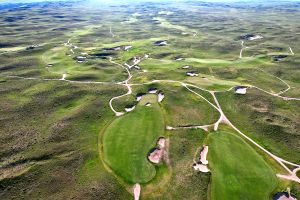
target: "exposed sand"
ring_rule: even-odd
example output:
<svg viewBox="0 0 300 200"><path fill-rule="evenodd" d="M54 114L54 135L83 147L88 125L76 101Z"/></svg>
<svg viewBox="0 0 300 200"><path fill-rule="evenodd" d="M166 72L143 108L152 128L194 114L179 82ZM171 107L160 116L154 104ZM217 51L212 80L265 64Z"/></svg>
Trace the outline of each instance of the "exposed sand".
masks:
<svg viewBox="0 0 300 200"><path fill-rule="evenodd" d="M166 139L162 137L157 141L158 148L155 148L148 156L148 160L149 158L150 162L157 164L161 161L161 159L166 152L165 150L166 146Z"/></svg>
<svg viewBox="0 0 300 200"><path fill-rule="evenodd" d="M61 79L59 80L65 80L65 79L67 76L67 74L63 74Z"/></svg>
<svg viewBox="0 0 300 200"><path fill-rule="evenodd" d="M166 139L164 138L160 138L157 143L159 146L159 148L162 148L160 149L165 148L166 144Z"/></svg>
<svg viewBox="0 0 300 200"><path fill-rule="evenodd" d="M126 113L127 112L130 112L134 110L135 108L135 106L134 106L130 108L125 108Z"/></svg>
<svg viewBox="0 0 300 200"><path fill-rule="evenodd" d="M142 96L138 96L137 98L136 96L136 101L140 101L142 98Z"/></svg>
<svg viewBox="0 0 300 200"><path fill-rule="evenodd" d="M208 163L207 156L208 150L208 146L206 145L204 145L202 150L200 154L200 162L201 160L202 164L207 165Z"/></svg>
<svg viewBox="0 0 300 200"><path fill-rule="evenodd" d="M166 96L162 93L159 93L158 96L158 102L162 102L162 101L165 97Z"/></svg>
<svg viewBox="0 0 300 200"><path fill-rule="evenodd" d="M246 87L244 88L240 88L236 89L235 93L238 94L246 94L247 92L247 88Z"/></svg>
<svg viewBox="0 0 300 200"><path fill-rule="evenodd" d="M163 150L158 148L157 147L154 151L149 154L148 158L150 161L151 162L157 164L160 162L163 152Z"/></svg>
<svg viewBox="0 0 300 200"><path fill-rule="evenodd" d="M115 115L117 116L121 116L125 114L122 112L116 112Z"/></svg>
<svg viewBox="0 0 300 200"><path fill-rule="evenodd" d="M134 200L139 200L140 196L141 188L140 184L136 183L133 188L134 198Z"/></svg>
<svg viewBox="0 0 300 200"><path fill-rule="evenodd" d="M200 164L194 164L193 168L196 170L206 173L210 171L208 167L206 166L208 165Z"/></svg>

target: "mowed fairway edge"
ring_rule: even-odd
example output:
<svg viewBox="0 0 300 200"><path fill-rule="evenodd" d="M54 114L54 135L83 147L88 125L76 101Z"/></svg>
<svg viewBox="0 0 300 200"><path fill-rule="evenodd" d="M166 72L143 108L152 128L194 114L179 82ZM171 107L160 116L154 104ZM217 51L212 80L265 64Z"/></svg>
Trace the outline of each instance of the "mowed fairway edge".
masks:
<svg viewBox="0 0 300 200"><path fill-rule="evenodd" d="M151 107L139 106L133 111L115 120L107 129L103 138L103 146L104 160L112 169L112 170L126 182L131 183L146 183L155 177L156 173L155 166L148 161L147 156L150 150L156 146L157 139L164 134L164 122L161 110L158 104L153 104Z"/></svg>
<svg viewBox="0 0 300 200"><path fill-rule="evenodd" d="M274 172L257 152L249 145L239 137L227 131L219 131L209 135L209 149L208 158L210 163L210 167L212 171L211 198L212 200L219 199L229 199L233 200L238 199L252 200L256 199L265 200L269 199L272 191L276 188L278 181Z"/></svg>

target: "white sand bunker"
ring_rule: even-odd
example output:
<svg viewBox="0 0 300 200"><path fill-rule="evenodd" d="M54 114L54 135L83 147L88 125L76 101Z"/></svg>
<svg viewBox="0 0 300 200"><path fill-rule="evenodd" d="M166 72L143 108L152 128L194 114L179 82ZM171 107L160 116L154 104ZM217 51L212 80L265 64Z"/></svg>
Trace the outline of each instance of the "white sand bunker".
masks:
<svg viewBox="0 0 300 200"><path fill-rule="evenodd" d="M297 200L297 198L289 194L291 193L287 192L278 192L278 193L274 195L272 199L275 200Z"/></svg>
<svg viewBox="0 0 300 200"><path fill-rule="evenodd" d="M200 154L200 160L203 164L207 165L208 163L207 156L208 150L208 146L206 145L204 145L202 150Z"/></svg>
<svg viewBox="0 0 300 200"><path fill-rule="evenodd" d="M144 93L138 93L136 96L136 101L140 102L139 101L143 98L142 97L147 94Z"/></svg>
<svg viewBox="0 0 300 200"><path fill-rule="evenodd" d="M210 171L208 167L206 166L208 165L198 164L194 164L193 167L195 170L200 171L206 173Z"/></svg>
<svg viewBox="0 0 300 200"><path fill-rule="evenodd" d="M186 75L189 76L194 77L198 76L198 73L197 73L193 71L189 72L186 72Z"/></svg>
<svg viewBox="0 0 300 200"><path fill-rule="evenodd" d="M207 145L203 145L203 149L202 147L200 154L199 162L193 164L193 168L198 171L200 171L206 173L210 171L208 167L208 162L207 157L208 151L208 147Z"/></svg>
<svg viewBox="0 0 300 200"><path fill-rule="evenodd" d="M158 102L162 102L162 100L163 100L165 96L163 92L159 92L158 97Z"/></svg>
<svg viewBox="0 0 300 200"><path fill-rule="evenodd" d="M63 74L61 79L59 80L65 80L65 79L67 76L67 74Z"/></svg>
<svg viewBox="0 0 300 200"><path fill-rule="evenodd" d="M140 184L136 183L133 188L134 198L134 200L139 200L140 196L141 188Z"/></svg>
<svg viewBox="0 0 300 200"><path fill-rule="evenodd" d="M149 161L153 163L158 164L161 160L161 159L163 156L165 150L166 144L166 139L162 137L157 141L157 143L158 147L154 148L150 153L148 156Z"/></svg>
<svg viewBox="0 0 300 200"><path fill-rule="evenodd" d="M149 88L148 93L152 94L156 94L158 91L158 89L156 88Z"/></svg>
<svg viewBox="0 0 300 200"><path fill-rule="evenodd" d="M134 110L135 108L135 106L133 105L131 106L126 106L125 109L126 112L130 112Z"/></svg>
<svg viewBox="0 0 300 200"><path fill-rule="evenodd" d="M247 87L243 86L239 86L235 87L235 93L238 94L246 94L247 92Z"/></svg>
<svg viewBox="0 0 300 200"><path fill-rule="evenodd" d="M186 65L181 68L183 69L189 69L191 67L188 65Z"/></svg>

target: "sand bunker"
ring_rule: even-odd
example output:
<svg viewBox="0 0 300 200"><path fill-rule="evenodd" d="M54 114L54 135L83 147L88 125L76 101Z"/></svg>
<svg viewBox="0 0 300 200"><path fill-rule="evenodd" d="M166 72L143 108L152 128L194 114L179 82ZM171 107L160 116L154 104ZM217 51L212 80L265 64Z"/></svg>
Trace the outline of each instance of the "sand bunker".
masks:
<svg viewBox="0 0 300 200"><path fill-rule="evenodd" d="M210 171L208 167L207 152L208 154L208 147L207 145L203 145L203 149L202 147L200 154L199 162L193 164L193 168L198 171L200 171L206 173Z"/></svg>
<svg viewBox="0 0 300 200"><path fill-rule="evenodd" d="M163 150L158 148L154 148L156 149L153 149L151 153L149 154L148 159L153 163L158 164L160 162L163 152Z"/></svg>
<svg viewBox="0 0 300 200"><path fill-rule="evenodd" d="M166 143L166 139L162 137L157 141L157 143L158 147L154 148L150 153L148 156L149 161L153 163L157 164L161 161L161 157L162 158L165 151Z"/></svg>
<svg viewBox="0 0 300 200"><path fill-rule="evenodd" d="M67 76L67 74L63 74L61 79L59 80L65 80L65 79Z"/></svg>
<svg viewBox="0 0 300 200"><path fill-rule="evenodd" d="M198 76L198 73L194 72L186 72L186 75L189 76L193 77Z"/></svg>
<svg viewBox="0 0 300 200"><path fill-rule="evenodd" d="M193 167L195 170L200 171L206 173L210 171L208 167L206 166L208 165L198 164L194 164Z"/></svg>
<svg viewBox="0 0 300 200"><path fill-rule="evenodd" d="M235 87L235 93L238 94L246 94L247 92L247 87L242 86L239 86Z"/></svg>
<svg viewBox="0 0 300 200"><path fill-rule="evenodd" d="M205 165L209 164L208 163L207 156L208 150L208 146L206 145L204 145L200 154L200 162Z"/></svg>
<svg viewBox="0 0 300 200"><path fill-rule="evenodd" d="M130 112L134 110L135 108L135 106L130 106L132 107L126 107L125 110L126 112Z"/></svg>
<svg viewBox="0 0 300 200"><path fill-rule="evenodd" d="M183 69L189 69L191 67L187 65L186 65L181 68Z"/></svg>
<svg viewBox="0 0 300 200"><path fill-rule="evenodd" d="M153 43L155 46L166 46L168 44L167 41L168 40L160 40Z"/></svg>
<svg viewBox="0 0 300 200"><path fill-rule="evenodd" d="M140 196L141 188L140 184L136 183L133 188L134 198L134 200L139 200Z"/></svg>
<svg viewBox="0 0 300 200"><path fill-rule="evenodd" d="M296 197L294 197L287 192L278 192L278 193L274 195L272 199L275 200L297 200Z"/></svg>
<svg viewBox="0 0 300 200"><path fill-rule="evenodd" d="M158 95L158 102L162 102L162 100L163 100L165 96L164 93L160 92Z"/></svg>
<svg viewBox="0 0 300 200"><path fill-rule="evenodd" d="M151 94L156 94L158 90L156 89L158 88L151 88L147 91Z"/></svg>

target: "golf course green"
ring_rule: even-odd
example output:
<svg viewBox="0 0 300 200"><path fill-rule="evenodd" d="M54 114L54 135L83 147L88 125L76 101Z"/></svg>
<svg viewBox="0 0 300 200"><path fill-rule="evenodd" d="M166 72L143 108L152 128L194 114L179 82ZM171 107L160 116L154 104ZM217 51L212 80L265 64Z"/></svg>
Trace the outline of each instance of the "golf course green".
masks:
<svg viewBox="0 0 300 200"><path fill-rule="evenodd" d="M107 129L104 135L103 142L104 159L114 172L124 180L129 183L147 183L156 175L156 168L148 161L147 156L151 149L156 146L157 139L164 134L164 122L162 114L158 104L153 104L149 107L143 106L139 106L133 111L115 120Z"/></svg>
<svg viewBox="0 0 300 200"><path fill-rule="evenodd" d="M233 200L238 199L257 199L264 200L270 199L270 194L276 187L278 183L274 172L257 152L249 145L239 137L228 131L219 131L209 135L209 151L208 156L210 168L212 170L211 197L212 200L221 199L229 199Z"/></svg>

